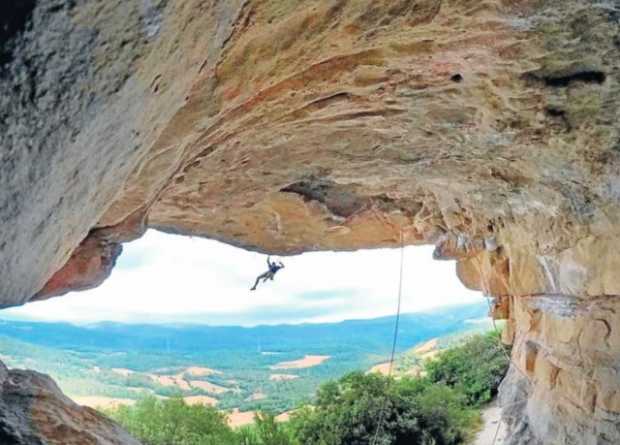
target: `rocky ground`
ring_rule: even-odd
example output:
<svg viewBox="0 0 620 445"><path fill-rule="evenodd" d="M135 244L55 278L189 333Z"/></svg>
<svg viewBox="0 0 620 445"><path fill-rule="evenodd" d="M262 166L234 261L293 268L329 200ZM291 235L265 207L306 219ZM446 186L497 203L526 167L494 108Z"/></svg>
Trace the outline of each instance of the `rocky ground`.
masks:
<svg viewBox="0 0 620 445"><path fill-rule="evenodd" d="M66 397L49 377L32 371L9 370L0 363L0 443L10 445L137 445L140 443L132 438L117 425L91 408L80 406Z"/></svg>
<svg viewBox="0 0 620 445"><path fill-rule="evenodd" d="M482 429L477 433L475 438L471 445L502 445L506 443L507 436L506 425L501 420L501 409L494 403L482 410Z"/></svg>

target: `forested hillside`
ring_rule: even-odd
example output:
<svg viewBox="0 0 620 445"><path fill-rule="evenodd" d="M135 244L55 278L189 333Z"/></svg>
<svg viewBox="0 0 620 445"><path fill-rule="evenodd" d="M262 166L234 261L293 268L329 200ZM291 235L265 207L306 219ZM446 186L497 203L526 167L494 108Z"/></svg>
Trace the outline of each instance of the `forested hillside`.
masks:
<svg viewBox="0 0 620 445"><path fill-rule="evenodd" d="M108 397L124 404L148 395L168 397L178 395L190 402L204 402L224 409L239 408L243 410L267 409L279 412L287 410L312 397L320 383L356 370L366 370L386 360L392 341L394 316L367 320L352 320L339 323L243 327L217 327L197 325L136 325L112 323L79 326L63 323L18 322L5 320L0 322L0 355L10 367L29 367L50 374L58 381L62 389L73 398L98 397L105 402ZM453 307L424 313L406 314L402 317L399 334L398 351L402 353L419 343L433 338L488 327L486 303Z"/></svg>

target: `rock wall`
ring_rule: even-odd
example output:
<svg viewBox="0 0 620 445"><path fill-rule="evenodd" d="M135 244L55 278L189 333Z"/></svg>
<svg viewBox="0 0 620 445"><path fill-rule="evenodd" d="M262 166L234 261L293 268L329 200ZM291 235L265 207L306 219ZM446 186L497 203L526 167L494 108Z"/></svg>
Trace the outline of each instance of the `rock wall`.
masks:
<svg viewBox="0 0 620 445"><path fill-rule="evenodd" d="M0 6L0 224L0 300L6 307L100 284L111 270L122 243L141 235L146 227L214 238L249 249L284 254L313 250L397 246L402 235L407 244L436 243L436 258L457 260L457 272L464 284L496 298L494 316L509 319L505 341L514 343L513 367L502 388L502 400L513 443L608 444L620 442L620 346L618 339L620 240L620 137L618 133L620 36L620 2L573 0L168 0L74 0L29 0L21 6Z"/></svg>
<svg viewBox="0 0 620 445"><path fill-rule="evenodd" d="M32 371L10 370L0 363L0 442L4 445L139 445L139 443L116 425L91 408L79 406L63 395L55 383L47 376Z"/></svg>
<svg viewBox="0 0 620 445"><path fill-rule="evenodd" d="M562 295L547 295L512 298L509 323L514 336L513 368L502 383L500 401L503 407L503 415L513 433L512 443L521 444L537 443L580 444L612 444L618 442L620 402L618 355L620 348L620 306L617 299L606 296L585 299Z"/></svg>

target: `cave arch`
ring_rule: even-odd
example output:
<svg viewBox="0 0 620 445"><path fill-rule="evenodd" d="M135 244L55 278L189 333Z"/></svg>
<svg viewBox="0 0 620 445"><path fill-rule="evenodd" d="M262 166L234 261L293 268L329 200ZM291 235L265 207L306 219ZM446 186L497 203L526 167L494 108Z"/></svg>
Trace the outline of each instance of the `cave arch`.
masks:
<svg viewBox="0 0 620 445"><path fill-rule="evenodd" d="M0 144L1 148L0 205L1 304L10 306L100 284L109 273L122 243L141 235L146 227L218 239L248 249L284 254L308 250L395 246L403 229L406 244L436 243L438 257L458 260L458 275L466 285L498 298L496 316L509 318L508 341L525 336L538 347L514 351L514 362L534 361L535 385L525 385L510 375L503 391L508 399L527 393L530 402L506 414L520 434L512 443L543 443L550 440L617 441L620 406L618 294L619 239L618 78L617 14L602 5L583 6L578 0L529 3L425 0L414 2L281 1L175 2L112 1L99 9L92 0L57 8L52 0L37 0L29 16L29 25L18 28L9 48L2 48L4 66L0 80ZM449 78L457 72L468 82L455 83ZM562 110L562 120L544 110Z"/></svg>

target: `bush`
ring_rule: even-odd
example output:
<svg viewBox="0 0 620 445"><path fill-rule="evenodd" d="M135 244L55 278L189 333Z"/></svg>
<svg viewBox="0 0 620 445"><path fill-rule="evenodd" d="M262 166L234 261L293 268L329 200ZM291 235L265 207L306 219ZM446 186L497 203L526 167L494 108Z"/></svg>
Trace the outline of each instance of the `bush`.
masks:
<svg viewBox="0 0 620 445"><path fill-rule="evenodd" d="M393 380L377 374L363 374L358 372L347 375L337 382L327 383L319 389L316 405L300 410L292 416L291 425L301 443L309 445L365 445L371 443L377 434L377 445L419 444L424 445L453 445L462 441L477 415L466 407L464 397L445 385L433 385L422 379L411 379ZM377 429L382 418L381 429Z"/></svg>
<svg viewBox="0 0 620 445"><path fill-rule="evenodd" d="M327 382L319 388L314 405L302 407L295 412L288 423L278 423L273 414L257 413L254 424L234 431L228 426L226 415L212 407L187 405L181 397L160 401L153 397L142 400L132 407L120 407L107 413L146 445L367 445L371 443L378 445L457 445L466 440L479 419L477 407L494 396L508 366L507 353L499 343L497 333L473 336L461 345L447 350L426 365L427 377L394 379L377 374L350 373L337 381Z"/></svg>
<svg viewBox="0 0 620 445"><path fill-rule="evenodd" d="M107 411L106 414L118 422L134 436L146 445L301 445L294 439L292 430L285 424L277 422L273 414L259 412L255 417L255 424L234 430L228 426L226 415L213 407L205 406L190 406L180 397L163 400L150 397L139 401L135 406L121 406L116 409Z"/></svg>
<svg viewBox="0 0 620 445"><path fill-rule="evenodd" d="M106 413L122 425L133 435L147 445L238 445L235 434L226 423L226 416L213 407L187 405L182 398L178 397L165 400L160 400L150 397L139 401L136 405L129 407L122 406L117 409Z"/></svg>
<svg viewBox="0 0 620 445"><path fill-rule="evenodd" d="M499 342L499 333L491 332L473 336L460 346L456 346L441 353L438 358L426 364L427 375L430 381L444 384L456 389L467 397L468 405L479 406L490 401L496 395L500 383L507 371L509 363L508 355L510 351Z"/></svg>
<svg viewBox="0 0 620 445"><path fill-rule="evenodd" d="M419 381L427 385L419 394L416 399L419 405L421 414L420 418L424 422L423 427L426 443L437 444L455 444L464 442L480 419L478 411L467 407L466 399L463 394L442 384L431 384L427 379Z"/></svg>
<svg viewBox="0 0 620 445"><path fill-rule="evenodd" d="M286 423L277 422L273 414L260 412L256 414L254 425L239 429L240 445L302 445L294 438L294 433Z"/></svg>

